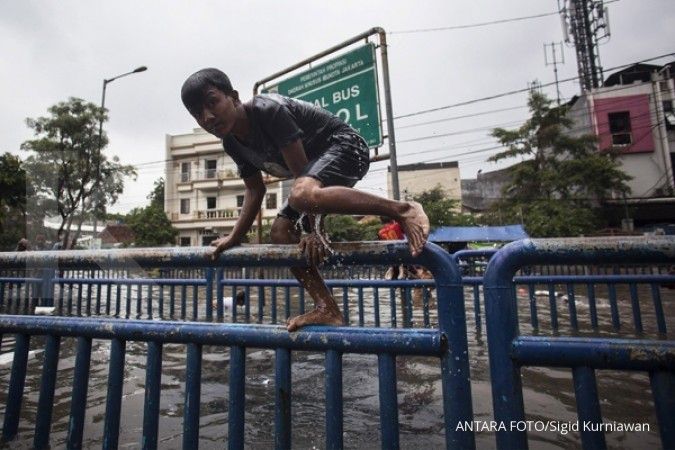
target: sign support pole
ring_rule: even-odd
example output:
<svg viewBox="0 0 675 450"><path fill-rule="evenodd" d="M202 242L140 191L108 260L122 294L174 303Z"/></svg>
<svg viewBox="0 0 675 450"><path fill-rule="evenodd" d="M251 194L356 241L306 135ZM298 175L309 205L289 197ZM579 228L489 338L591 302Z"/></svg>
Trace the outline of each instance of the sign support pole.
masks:
<svg viewBox="0 0 675 450"><path fill-rule="evenodd" d="M396 152L396 148L395 129L393 123L393 109L391 99L391 95L388 64L388 52L386 40L386 35L384 30L379 27L378 32L380 40L381 53L385 103L386 118L387 124L387 135L389 146L389 153L392 184L392 192L394 200L400 200L400 193Z"/></svg>

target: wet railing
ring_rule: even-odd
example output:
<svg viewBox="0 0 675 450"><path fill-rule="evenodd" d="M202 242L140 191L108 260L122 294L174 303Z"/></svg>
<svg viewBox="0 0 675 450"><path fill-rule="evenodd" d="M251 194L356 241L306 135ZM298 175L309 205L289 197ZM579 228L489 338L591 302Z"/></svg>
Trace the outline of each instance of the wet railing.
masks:
<svg viewBox="0 0 675 450"><path fill-rule="evenodd" d="M172 320L120 320L114 316L137 314L146 318L164 318L164 301L153 302L146 299L168 298L169 319L172 305L188 318L188 295L173 296L171 290L193 290L193 310L201 318L197 290L216 284L217 302L208 296L202 309L206 318L219 317L225 286L262 289L274 282L274 290L292 288L277 280L228 280L214 274L213 267L273 266L286 267L304 263L294 246L260 246L235 248L223 254L217 262L208 262L210 250L198 248L0 253L0 270L28 269L27 274L41 270L42 276L23 281L24 297L61 312L74 313L76 317L42 317L26 315L0 315L0 334L15 334L14 353L2 433L2 440L10 441L18 434L30 341L33 336L46 336L45 350L33 443L37 449L49 446L55 383L62 337L77 337L77 353L74 370L67 446L74 449L82 446L93 339L110 340L110 347L103 448L116 448L118 442L127 342L144 341L148 344L141 446L145 449L158 446L159 409L163 345L178 342L187 346L185 401L183 417L183 448L196 448L198 444L202 351L204 345L230 347L229 381L228 442L230 448L243 448L246 406L245 385L246 349L251 348L274 349L276 357L275 382L275 446L282 449L291 447L291 353L295 351L325 351L325 432L327 448L341 448L343 444L343 420L342 355L346 353L377 354L382 448L398 448L399 442L396 361L397 355L425 355L439 358L446 443L447 448L475 448L474 433L458 429L456 424L473 420L469 371L466 324L460 273L448 254L434 245L427 245L422 255L412 262L405 244L379 244L335 245L336 253L328 263L338 265L408 263L420 264L428 268L435 278L436 316L433 324L425 318L424 328L330 327L307 327L289 334L284 327L258 324L185 322ZM205 279L170 280L58 278L60 272L102 269L112 270L131 267L141 269L207 267ZM334 289L345 289L369 287L391 291L414 286L429 287L430 281L345 280L331 283ZM350 302L343 303L346 322L365 326L358 300L356 310L351 316ZM135 299L123 294L133 283L137 286ZM263 311L266 300L258 294L259 311ZM250 321L250 312L245 305L243 315ZM390 318L392 326L397 326L395 313ZM69 284L88 287L72 289ZM20 280L0 280L11 284ZM275 303L270 292L269 305ZM231 320L237 321L236 311Z"/></svg>
<svg viewBox="0 0 675 450"><path fill-rule="evenodd" d="M0 313L17 314L49 313L60 316L87 316L144 319L263 323L277 324L291 317L292 306L296 302L299 315L306 312L305 292L295 279L226 278L223 269L207 268L199 271L205 278L158 278L149 276L125 278L92 278L78 273L76 277L57 277L57 271L47 269L46 276L40 278L0 276ZM347 325L405 327L422 326L428 328L437 324L437 315L433 309L432 292L434 280L386 280L376 279L328 279L326 283L343 307L344 320ZM421 306L421 316L413 324L413 297ZM364 298L372 298L373 311L365 311ZM243 293L243 304L238 305L231 299L236 299L237 293ZM267 278L267 271L261 275Z"/></svg>
<svg viewBox="0 0 675 450"><path fill-rule="evenodd" d="M675 238L618 238L614 239L592 239L526 240L510 244L494 255L488 266L484 280L486 319L494 414L495 422L505 426L496 430L497 447L501 449L524 449L528 446L521 378L521 366L566 367L571 368L577 405L577 415L580 422L592 426L579 428L583 448L605 448L606 444L595 373L599 369L647 371L651 382L652 396L663 448L675 448L675 342L665 339L667 330L657 286L675 283L675 275L558 276L554 277L515 277L520 268L536 265L577 264L672 264L675 260ZM629 285L632 321L635 334L642 338L644 329L637 289L637 283L645 283L651 287L657 332L656 339L633 339L613 337L579 337L573 289L567 289L571 336L561 336L556 317L556 296L552 296L550 307L553 336L521 336L523 325L519 321L517 305L518 299L516 287L518 283L568 284L580 283L591 286L588 291L592 327L597 327L597 312L593 307L594 284L608 284L609 288L613 328L617 332L621 325L616 298L610 293L617 282ZM531 310L532 328L538 329L536 310Z"/></svg>

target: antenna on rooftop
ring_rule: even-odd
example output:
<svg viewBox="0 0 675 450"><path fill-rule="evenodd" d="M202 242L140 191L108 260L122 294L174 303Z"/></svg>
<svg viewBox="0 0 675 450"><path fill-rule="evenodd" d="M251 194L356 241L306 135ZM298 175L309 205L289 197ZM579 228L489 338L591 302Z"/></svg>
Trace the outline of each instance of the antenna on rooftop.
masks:
<svg viewBox="0 0 675 450"><path fill-rule="evenodd" d="M554 71L555 80L557 97L557 103L560 107L560 94L557 64L564 64L564 55L562 42L556 43L553 42L549 44L544 44L545 62L545 66L553 65ZM551 50L551 55L549 59L549 47ZM559 52L555 50L559 47ZM558 52L560 57L558 60Z"/></svg>

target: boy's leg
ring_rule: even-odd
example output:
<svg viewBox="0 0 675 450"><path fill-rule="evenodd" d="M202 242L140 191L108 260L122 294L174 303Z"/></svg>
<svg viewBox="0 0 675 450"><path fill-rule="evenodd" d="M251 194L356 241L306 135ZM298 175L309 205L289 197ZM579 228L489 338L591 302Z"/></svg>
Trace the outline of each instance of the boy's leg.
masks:
<svg viewBox="0 0 675 450"><path fill-rule="evenodd" d="M409 243L411 253L415 256L420 254L429 234L429 221L421 205L416 202L397 201L369 194L350 187L340 186L326 186L319 180L310 176L296 179L289 198L289 205L297 211L316 214L355 214L387 216L401 223Z"/></svg>
<svg viewBox="0 0 675 450"><path fill-rule="evenodd" d="M287 326L288 331L294 331L301 327L314 324L339 326L344 324L340 310L320 275L317 267L292 267L291 271L315 302L315 310L289 319ZM294 223L286 217L278 216L272 226L271 235L272 241L276 244L290 244L299 242L300 234L295 228Z"/></svg>

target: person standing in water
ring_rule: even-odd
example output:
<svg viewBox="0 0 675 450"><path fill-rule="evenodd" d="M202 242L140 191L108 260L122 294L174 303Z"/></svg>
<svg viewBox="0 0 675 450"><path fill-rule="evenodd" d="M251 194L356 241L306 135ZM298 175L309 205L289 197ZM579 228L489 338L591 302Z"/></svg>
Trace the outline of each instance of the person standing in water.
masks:
<svg viewBox="0 0 675 450"><path fill-rule="evenodd" d="M222 140L225 152L234 160L245 186L244 202L239 216L230 234L211 242L215 248L211 256L214 260L224 251L239 244L252 225L259 210L266 191L261 171L277 177L294 179L289 198L272 224L271 237L275 244L298 244L308 262L307 267L292 267L291 271L314 300L315 310L289 319L287 329L292 332L305 325L344 325L340 310L316 268L326 257L330 249L322 227L322 217L326 214L353 214L387 216L399 222L404 229L412 256L418 256L422 251L429 233L429 221L420 203L390 200L353 189L354 185L367 173L369 166L369 149L362 137L350 126L328 111L303 101L274 94L257 95L243 103L226 74L217 69L207 68L190 75L181 88L182 103L201 127Z"/></svg>

